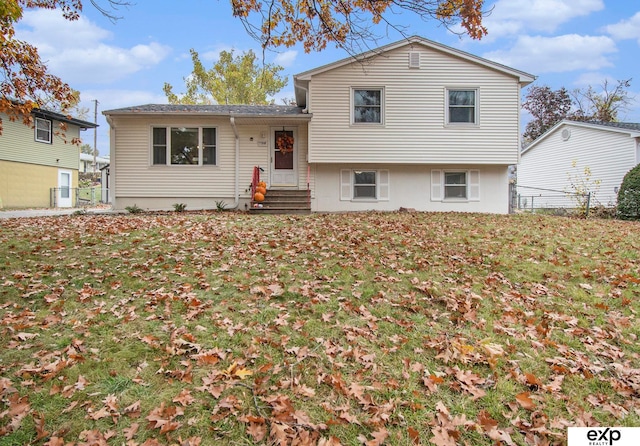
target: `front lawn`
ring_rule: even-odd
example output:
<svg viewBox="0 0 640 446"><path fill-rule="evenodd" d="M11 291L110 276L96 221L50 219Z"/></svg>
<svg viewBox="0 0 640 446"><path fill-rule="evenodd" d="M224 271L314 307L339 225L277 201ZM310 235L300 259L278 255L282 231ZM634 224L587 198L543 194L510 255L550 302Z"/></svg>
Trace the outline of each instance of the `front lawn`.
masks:
<svg viewBox="0 0 640 446"><path fill-rule="evenodd" d="M255 216L242 213L213 212L58 217L0 220L0 445L145 445L168 444L424 445L565 444L567 426L640 426L640 323L640 223L574 219L531 215L501 216L470 214L375 213L296 216Z"/></svg>

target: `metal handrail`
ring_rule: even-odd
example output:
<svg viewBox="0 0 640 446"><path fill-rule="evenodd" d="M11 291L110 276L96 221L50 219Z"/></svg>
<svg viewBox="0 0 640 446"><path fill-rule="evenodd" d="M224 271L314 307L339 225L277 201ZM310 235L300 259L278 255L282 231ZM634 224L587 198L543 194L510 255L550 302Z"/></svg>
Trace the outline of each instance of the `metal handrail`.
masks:
<svg viewBox="0 0 640 446"><path fill-rule="evenodd" d="M253 206L255 201L254 199L256 191L256 189L260 181L260 172L261 168L258 166L254 166L253 170L251 186L251 194L250 203L252 208Z"/></svg>

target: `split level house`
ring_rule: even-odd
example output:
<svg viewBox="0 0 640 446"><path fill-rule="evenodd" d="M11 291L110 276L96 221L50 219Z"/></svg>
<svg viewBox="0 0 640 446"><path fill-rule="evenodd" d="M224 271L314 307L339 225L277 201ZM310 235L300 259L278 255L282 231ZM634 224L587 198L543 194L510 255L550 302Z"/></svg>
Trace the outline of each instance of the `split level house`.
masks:
<svg viewBox="0 0 640 446"><path fill-rule="evenodd" d="M80 140L82 131L96 127L96 124L67 116L63 114L42 109L34 109L31 114L31 124L24 124L22 120L11 121L7 115L2 115L3 132L0 136L0 207L9 208L52 207L73 207L75 198L74 194L77 189L80 154L79 144L73 143Z"/></svg>
<svg viewBox="0 0 640 446"><path fill-rule="evenodd" d="M301 73L293 77L297 106L155 105L133 106L104 112L110 125L112 205L118 210L135 205L144 209L171 209L176 202L186 204L188 209L214 208L217 200L237 209L250 209L256 171L267 185L267 196L282 190L305 191L310 209L317 212L414 209L424 211L508 212L508 166L518 163L520 140L520 89L535 80L533 75L418 37L413 37Z"/></svg>
<svg viewBox="0 0 640 446"><path fill-rule="evenodd" d="M523 150L517 172L518 193L528 201L528 205L534 208L543 207L569 206L580 200L572 199L571 193L591 193L590 204L608 206L614 206L617 201L617 194L623 179L627 172L640 163L640 123L606 122L580 122L563 120L551 128Z"/></svg>

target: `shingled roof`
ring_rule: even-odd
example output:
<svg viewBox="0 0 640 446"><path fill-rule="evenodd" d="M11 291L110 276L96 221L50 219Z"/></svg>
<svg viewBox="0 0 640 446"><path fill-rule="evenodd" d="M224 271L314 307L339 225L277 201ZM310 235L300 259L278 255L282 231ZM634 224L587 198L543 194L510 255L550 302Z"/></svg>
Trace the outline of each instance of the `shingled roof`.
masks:
<svg viewBox="0 0 640 446"><path fill-rule="evenodd" d="M616 128L621 129L636 131L640 131L640 123L618 122L613 122L593 121L589 121L588 124L591 124Z"/></svg>
<svg viewBox="0 0 640 446"><path fill-rule="evenodd" d="M302 107L279 105L194 105L172 104L147 104L103 111L104 115L127 114L194 114L218 116L275 117L289 117L301 115L306 115Z"/></svg>

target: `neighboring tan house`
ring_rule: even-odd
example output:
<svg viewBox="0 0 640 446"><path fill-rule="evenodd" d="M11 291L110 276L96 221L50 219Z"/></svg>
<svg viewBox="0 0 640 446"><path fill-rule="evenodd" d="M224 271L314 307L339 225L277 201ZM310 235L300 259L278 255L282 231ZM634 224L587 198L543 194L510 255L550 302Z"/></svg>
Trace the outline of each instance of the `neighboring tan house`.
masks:
<svg viewBox="0 0 640 446"><path fill-rule="evenodd" d="M293 76L297 106L227 106L147 105L104 111L111 128L111 186L113 207L119 209L134 205L148 209L170 209L174 203L185 203L189 209L212 208L219 199L232 207L247 208L250 204L253 166L259 166L269 194L278 189L308 191L311 211L397 210L402 207L425 211L508 212L508 167L518 162L520 142L520 89L534 80L534 76L419 37L414 37Z"/></svg>
<svg viewBox="0 0 640 446"><path fill-rule="evenodd" d="M79 171L82 173L87 173L100 172L105 166L109 165L110 161L109 158L100 157L98 156L94 158L94 156L89 154L84 153L80 153L80 158ZM94 160L95 162L95 169L94 166Z"/></svg>
<svg viewBox="0 0 640 446"><path fill-rule="evenodd" d="M580 122L563 120L550 129L523 150L517 171L518 192L524 196L531 196L537 204L532 207L547 207L545 203L548 199L552 208L560 202L570 205L571 199L566 194L563 201L561 192L573 193L581 189L588 189L591 193L591 204L596 205L612 206L616 204L618 190L626 173L640 162L640 123L628 123ZM552 191L557 191L555 198Z"/></svg>
<svg viewBox="0 0 640 446"><path fill-rule="evenodd" d="M11 121L6 115L2 115L3 132L0 136L0 206L7 208L48 207L70 207L74 205L74 191L78 187L79 145L71 143L80 137L80 132L89 128L95 128L96 124L68 117L59 113L38 109L32 110L33 124L29 126L20 121ZM61 122L66 126L66 130L60 130Z"/></svg>

